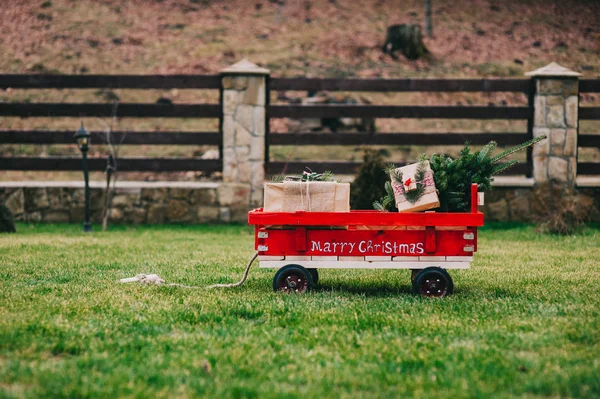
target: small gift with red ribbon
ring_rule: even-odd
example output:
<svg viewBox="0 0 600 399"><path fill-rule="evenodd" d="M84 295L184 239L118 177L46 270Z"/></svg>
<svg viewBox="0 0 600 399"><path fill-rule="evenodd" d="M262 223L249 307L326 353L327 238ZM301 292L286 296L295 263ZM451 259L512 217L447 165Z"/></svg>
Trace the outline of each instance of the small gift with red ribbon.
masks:
<svg viewBox="0 0 600 399"><path fill-rule="evenodd" d="M439 200L432 172L428 160L422 159L417 163L408 165L390 170L391 182L397 208L399 212L414 212L423 211L436 208L440 206Z"/></svg>
<svg viewBox="0 0 600 399"><path fill-rule="evenodd" d="M414 180L410 177L404 177L402 184L403 184L404 191L412 191L416 189L417 189L416 181Z"/></svg>

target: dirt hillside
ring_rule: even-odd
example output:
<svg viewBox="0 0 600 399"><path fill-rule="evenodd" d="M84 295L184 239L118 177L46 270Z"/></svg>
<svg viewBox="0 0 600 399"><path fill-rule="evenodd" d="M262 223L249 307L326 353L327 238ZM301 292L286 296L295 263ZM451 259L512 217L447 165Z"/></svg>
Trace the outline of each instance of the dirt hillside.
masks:
<svg viewBox="0 0 600 399"><path fill-rule="evenodd" d="M521 76L526 71L556 61L589 76L598 76L600 72L600 1L541 1L433 0L434 37L424 40L432 55L430 59L417 61L395 60L380 51L387 26L399 23L424 24L424 1L346 0L310 1L270 0L234 1L198 0L129 1L107 0L6 0L0 12L1 47L0 71L7 73L40 72L83 73L213 73L244 57L271 68L276 76L350 76L373 77L422 76L430 77Z"/></svg>

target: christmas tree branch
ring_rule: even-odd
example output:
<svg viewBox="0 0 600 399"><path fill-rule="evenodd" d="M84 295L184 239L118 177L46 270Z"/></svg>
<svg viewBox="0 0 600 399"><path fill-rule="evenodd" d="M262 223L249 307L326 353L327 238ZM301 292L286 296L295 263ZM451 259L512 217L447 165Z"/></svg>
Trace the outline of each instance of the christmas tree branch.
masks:
<svg viewBox="0 0 600 399"><path fill-rule="evenodd" d="M491 141L485 146L481 149L478 155L477 160L480 163L484 161L486 157L487 157L492 153L495 148L497 144L495 141Z"/></svg>
<svg viewBox="0 0 600 399"><path fill-rule="evenodd" d="M519 145L510 148L502 152L496 156L491 159L491 163L495 163L500 160L510 155L528 147L531 146L544 139L546 139L546 135L542 135L527 141Z"/></svg>
<svg viewBox="0 0 600 399"><path fill-rule="evenodd" d="M519 163L517 160L513 160L503 164L494 165L494 167L491 174L494 175L498 174L506 170Z"/></svg>

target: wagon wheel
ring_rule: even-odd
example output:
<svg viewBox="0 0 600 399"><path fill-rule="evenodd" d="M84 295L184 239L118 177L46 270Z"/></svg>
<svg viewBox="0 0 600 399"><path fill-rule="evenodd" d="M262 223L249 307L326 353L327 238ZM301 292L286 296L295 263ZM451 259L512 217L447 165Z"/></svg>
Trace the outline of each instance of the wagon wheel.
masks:
<svg viewBox="0 0 600 399"><path fill-rule="evenodd" d="M279 269L275 275L273 282L273 288L275 292L298 293L304 293L313 288L313 279L311 273L304 267L297 265L290 264Z"/></svg>
<svg viewBox="0 0 600 399"><path fill-rule="evenodd" d="M313 282L314 285L317 285L319 280L319 276L318 271L317 269L307 269L308 271L311 275Z"/></svg>
<svg viewBox="0 0 600 399"><path fill-rule="evenodd" d="M419 294L428 297L444 297L453 293L453 282L451 277L447 271L438 267L428 267L419 272L413 282L412 290L414 294Z"/></svg>
<svg viewBox="0 0 600 399"><path fill-rule="evenodd" d="M411 282L415 283L414 282L418 274L422 269L411 269Z"/></svg>

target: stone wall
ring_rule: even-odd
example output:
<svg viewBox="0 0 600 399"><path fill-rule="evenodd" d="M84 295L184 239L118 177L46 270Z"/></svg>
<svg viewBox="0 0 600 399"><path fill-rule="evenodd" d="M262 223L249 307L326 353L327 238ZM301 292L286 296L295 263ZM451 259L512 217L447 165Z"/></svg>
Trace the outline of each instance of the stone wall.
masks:
<svg viewBox="0 0 600 399"><path fill-rule="evenodd" d="M171 182L156 183L136 182L120 182L113 200L113 208L111 212L111 224L182 224L246 222L249 207L245 205L249 202L250 192L248 185L236 183L205 183ZM70 182L0 182L0 201L4 200L15 216L17 220L28 222L71 223L82 223L84 219L84 191L82 183ZM513 178L509 178L513 185L497 184L493 190L485 194L485 204L482 208L488 221L507 221L530 222L535 199L530 181L523 179L520 184ZM588 209L596 222L600 222L600 186L579 188L581 205ZM104 199L104 189L101 182L91 182L90 206L92 222L96 224L100 222Z"/></svg>
<svg viewBox="0 0 600 399"><path fill-rule="evenodd" d="M486 221L501 221L532 222L532 216L536 207L539 203L535 197L534 191L532 187L494 187L492 191L485 194L485 205L480 209L484 212ZM577 202L588 214L593 222L600 222L600 187L582 187L578 189Z"/></svg>
<svg viewBox="0 0 600 399"><path fill-rule="evenodd" d="M250 192L248 185L233 183L210 183L176 182L170 183L122 182L117 185L110 217L111 223L142 224L153 224L174 223L181 224L246 222ZM4 201L17 220L29 222L69 223L81 223L84 219L84 189L82 183L74 182L0 182L0 200ZM90 192L90 214L93 223L100 223L104 201L104 188L101 182L92 182Z"/></svg>

